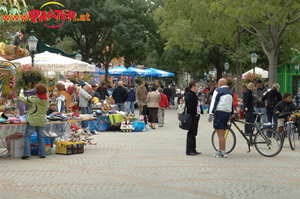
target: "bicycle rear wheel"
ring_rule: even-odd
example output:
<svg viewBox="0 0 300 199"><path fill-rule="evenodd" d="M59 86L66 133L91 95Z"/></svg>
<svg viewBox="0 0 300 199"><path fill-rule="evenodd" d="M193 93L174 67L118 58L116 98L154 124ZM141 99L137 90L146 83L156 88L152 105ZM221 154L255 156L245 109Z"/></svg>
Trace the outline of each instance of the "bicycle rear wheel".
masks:
<svg viewBox="0 0 300 199"><path fill-rule="evenodd" d="M233 151L236 145L236 137L232 129L226 129L225 132L225 139L226 153L228 154ZM213 147L217 152L219 149L219 140L216 129L215 131L214 129L211 139Z"/></svg>
<svg viewBox="0 0 300 199"><path fill-rule="evenodd" d="M292 127L293 124L289 123L291 124L288 124L287 131L287 135L289 140L290 148L293 150L295 150L295 133L293 128Z"/></svg>
<svg viewBox="0 0 300 199"><path fill-rule="evenodd" d="M254 144L257 151L262 155L266 157L271 157L275 156L280 153L281 149L282 151L283 143L282 138L278 132L272 128L268 127L267 127L259 130L256 134L254 138ZM271 134L273 136L269 137L268 136L266 136Z"/></svg>

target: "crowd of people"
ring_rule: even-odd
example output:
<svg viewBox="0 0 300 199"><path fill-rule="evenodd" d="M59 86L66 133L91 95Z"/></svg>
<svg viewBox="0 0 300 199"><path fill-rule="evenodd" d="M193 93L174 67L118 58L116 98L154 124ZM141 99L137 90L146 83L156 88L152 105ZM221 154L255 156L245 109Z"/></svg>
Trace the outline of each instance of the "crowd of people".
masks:
<svg viewBox="0 0 300 199"><path fill-rule="evenodd" d="M144 122L149 123L150 128L155 129L157 123L159 128L164 126L164 120L165 110L170 108L170 105L175 105L175 86L171 84L164 88L164 86L155 84L149 85L145 82L140 82L136 88L132 85L125 86L120 80L115 88L108 87L106 83L101 83L99 86L82 83L78 93L79 107L83 115L91 113L91 104L101 102L110 98L113 99L118 111L122 111L130 115L134 115L134 110L136 106L139 110L139 115L145 118ZM202 153L196 150L196 138L198 131L198 123L200 118L200 114L204 113L202 107L203 102L201 97L204 93L208 109L209 116L208 121L213 123L214 130L216 129L219 140L219 151L213 156L223 158L227 157L224 136L224 131L230 118L234 112L234 98L225 78L221 78L218 82L213 81L210 88L200 88L197 81L193 81L185 88L184 92L178 95L177 108L178 121L181 119L181 115L185 112L191 115L192 124L187 133L186 144L186 155L198 155ZM281 134L285 122L289 114L281 114L293 111L299 111L300 103L300 89L293 99L291 93L284 93L282 97L279 91L280 87L279 83L275 83L268 89L259 78L254 81L247 84L243 96L243 110L245 114L245 121L251 123L255 122L255 113L261 113L260 122L269 124ZM29 96L24 95L25 91L21 90L19 98L21 101L29 106L24 144L24 153L22 159L28 159L30 156L30 137L32 132L36 130L38 137L40 158L45 158L45 151L39 146L43 146L44 136L43 129L45 125L45 115L60 113L65 110L70 110L69 103L65 103L65 107L59 110L56 102L50 102L47 92L46 86L42 84L37 84L34 90L36 94ZM251 125L245 125L245 134L251 138L253 131ZM88 128L88 121L82 121L82 129ZM62 89L60 95L64 94L64 89ZM270 137L275 135L266 135Z"/></svg>
<svg viewBox="0 0 300 199"><path fill-rule="evenodd" d="M224 135L224 131L230 118L234 115L234 95L227 85L227 81L225 78L221 78L218 82L212 81L211 87L203 89L199 87L197 82L191 82L188 88L185 89L184 99L179 99L180 103L177 111L179 119L181 114L185 111L193 116L192 121L193 124L187 134L186 155L197 155L202 153L196 151L196 141L195 137L197 134L199 115L202 111L201 105L199 97L204 94L204 97L208 106L208 112L209 114L208 121L213 122L213 126L217 133L219 140L219 150L213 157L226 158L227 156ZM258 122L272 127L284 136L286 136L282 134L285 123L289 116L296 123L294 115L289 114L294 111L300 111L300 87L298 92L294 97L289 93L280 94L280 85L276 82L269 88L263 84L262 80L256 79L254 82L248 83L242 97L243 99L243 106L242 110L245 114L245 121L249 123L254 123L257 114L259 115ZM253 127L249 124L244 125L244 134L252 139L253 133ZM267 134L268 138L276 135Z"/></svg>
<svg viewBox="0 0 300 199"><path fill-rule="evenodd" d="M112 87L103 82L99 86L95 85L90 85L84 82L81 83L77 92L75 92L75 98L78 107L82 114L91 114L93 104L102 103L104 107L106 100L113 100L113 102L116 106L116 110L124 112L129 115L134 116L134 111L135 107L138 107L140 116L144 116L146 124L149 122L152 129L156 128L157 123L159 128L164 126L164 120L165 110L169 108L173 104L174 106L175 91L175 87L173 84L169 85L165 88L161 85L158 86L154 84L149 85L145 82L140 82L136 89L133 85L126 85L120 80L115 87ZM28 91L20 90L19 101L25 104L27 108L26 110L22 108L23 114L27 114L27 122L24 139L24 151L22 159L28 159L30 156L30 138L33 131L37 131L38 141L38 154L40 158L45 158L45 147L44 136L45 119L46 115L60 115L61 113L68 112L73 109L71 106L72 95L67 90L63 84L59 83L56 86L58 90L51 100L47 93L47 87L43 84L36 84L35 88L30 90L32 94L28 95ZM87 130L89 125L88 121L82 121L82 129ZM147 110L145 114L143 111L145 105Z"/></svg>

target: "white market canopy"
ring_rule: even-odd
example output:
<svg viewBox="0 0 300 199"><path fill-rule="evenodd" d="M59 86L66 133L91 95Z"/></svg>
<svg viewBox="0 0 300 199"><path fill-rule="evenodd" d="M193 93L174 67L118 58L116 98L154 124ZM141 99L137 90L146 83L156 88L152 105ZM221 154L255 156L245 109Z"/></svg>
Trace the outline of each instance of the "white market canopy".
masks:
<svg viewBox="0 0 300 199"><path fill-rule="evenodd" d="M95 66L91 65L88 63L81 61L80 61L67 57L46 51L45 52L37 54L34 55L34 65L39 67L48 71L60 71L58 72L67 71L84 71L95 72ZM27 56L22 58L11 61L11 62L15 64L24 65L28 64L31 65L32 61L32 60L31 56Z"/></svg>
<svg viewBox="0 0 300 199"><path fill-rule="evenodd" d="M262 76L262 78L268 78L268 71L261 69L263 68L255 67L255 74L258 74ZM242 74L242 78L245 79L245 76L249 73L253 73L253 69L250 70Z"/></svg>
<svg viewBox="0 0 300 199"><path fill-rule="evenodd" d="M0 61L8 61L8 60L0 56Z"/></svg>

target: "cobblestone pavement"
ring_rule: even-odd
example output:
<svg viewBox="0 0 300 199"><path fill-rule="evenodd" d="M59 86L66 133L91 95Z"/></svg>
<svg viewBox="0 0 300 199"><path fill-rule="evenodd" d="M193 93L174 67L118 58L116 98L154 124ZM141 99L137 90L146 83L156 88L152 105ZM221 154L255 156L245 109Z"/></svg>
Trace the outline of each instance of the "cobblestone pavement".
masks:
<svg viewBox="0 0 300 199"><path fill-rule="evenodd" d="M300 141L297 140L296 151L291 151L287 142L285 142L282 152L275 157L269 158L259 155L253 147L251 153L246 153L247 147L245 141L237 134L238 141L235 150L226 158L213 158L215 152L212 147L210 139L213 129L211 124L207 122L207 115L201 115L197 140L197 151L203 151L203 155L191 156L185 156L186 132L178 128L178 123L175 106L170 110L166 110L165 127L158 127L154 130L133 133L111 132L103 132L93 137L97 145L86 145L84 154L66 155L53 154L41 159L33 156L28 160L22 160L18 158L0 158L0 198L8 199L27 198L36 199L40 198L59 199L63 198L114 199L167 199L236 198L240 199L253 198L292 198L300 195L300 174L299 170L300 160Z"/></svg>

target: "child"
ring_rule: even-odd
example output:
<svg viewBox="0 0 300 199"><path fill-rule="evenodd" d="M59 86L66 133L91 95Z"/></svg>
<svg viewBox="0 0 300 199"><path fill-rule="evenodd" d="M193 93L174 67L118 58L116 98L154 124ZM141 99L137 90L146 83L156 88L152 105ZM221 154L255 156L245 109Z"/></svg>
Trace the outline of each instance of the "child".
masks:
<svg viewBox="0 0 300 199"><path fill-rule="evenodd" d="M284 93L282 101L278 102L274 109L275 114L278 116L278 132L281 133L282 133L285 121L288 117L291 114L283 114L286 113L291 112L297 110L299 111L299 108L295 105L292 102L292 98L290 93Z"/></svg>
<svg viewBox="0 0 300 199"><path fill-rule="evenodd" d="M179 121L180 121L181 115L184 111L185 106L184 101L184 99L180 99L179 102L178 108L177 109L177 113Z"/></svg>
<svg viewBox="0 0 300 199"><path fill-rule="evenodd" d="M61 112L58 112L58 109L56 103L51 103L48 110L47 111L47 115L53 114L57 114Z"/></svg>

